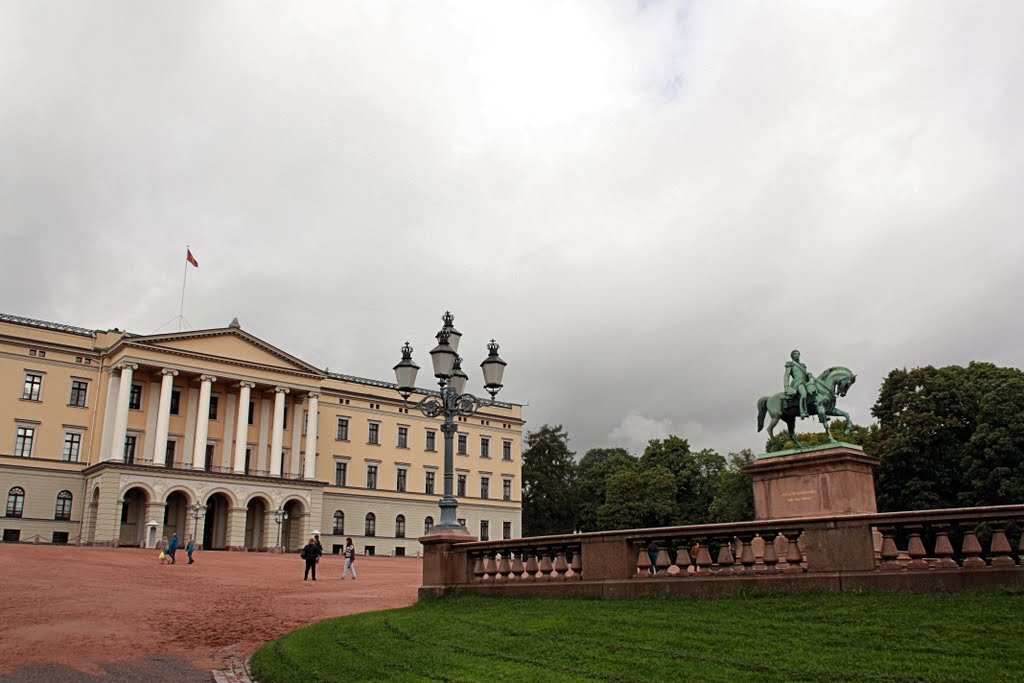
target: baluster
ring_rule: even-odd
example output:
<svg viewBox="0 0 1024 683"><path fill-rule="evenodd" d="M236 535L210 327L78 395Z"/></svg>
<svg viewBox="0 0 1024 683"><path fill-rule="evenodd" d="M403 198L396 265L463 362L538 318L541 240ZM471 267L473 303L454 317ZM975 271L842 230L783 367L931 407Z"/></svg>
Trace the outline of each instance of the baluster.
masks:
<svg viewBox="0 0 1024 683"><path fill-rule="evenodd" d="M725 575L730 575L734 573L733 567L735 560L733 553L731 539L725 539L720 543L717 562L718 568L717 573Z"/></svg>
<svg viewBox="0 0 1024 683"><path fill-rule="evenodd" d="M671 563L666 544L659 544L659 551L656 559L655 566L657 572L656 576L663 578L668 577L668 569L671 565Z"/></svg>
<svg viewBox="0 0 1024 683"><path fill-rule="evenodd" d="M508 557L508 551L503 551L500 556L501 558L497 568L498 575L497 580L504 582L511 579L511 566Z"/></svg>
<svg viewBox="0 0 1024 683"><path fill-rule="evenodd" d="M582 547L573 548L572 559L570 567L572 571L572 578L576 580L582 580L583 576L582 553Z"/></svg>
<svg viewBox="0 0 1024 683"><path fill-rule="evenodd" d="M553 568L550 549L543 549L539 569L541 573L541 580L550 580L552 577L552 572Z"/></svg>
<svg viewBox="0 0 1024 683"><path fill-rule="evenodd" d="M478 553L474 553L475 558L475 562L473 572L475 581L479 582L483 580L483 576L484 572L482 555Z"/></svg>
<svg viewBox="0 0 1024 683"><path fill-rule="evenodd" d="M804 569L801 563L803 559L799 544L799 539L801 534L801 530L783 531L782 536L788 541L786 558L787 566L783 571L787 573L802 573Z"/></svg>
<svg viewBox="0 0 1024 683"><path fill-rule="evenodd" d="M740 559L740 565L735 569L739 572L746 573L752 573L754 570L755 558L752 546L753 534L745 534L737 537L741 544Z"/></svg>
<svg viewBox="0 0 1024 683"><path fill-rule="evenodd" d="M524 564L522 560L522 551L514 551L514 557L511 568L511 573L509 576L509 580L514 581L521 581L523 578L524 568Z"/></svg>
<svg viewBox="0 0 1024 683"><path fill-rule="evenodd" d="M484 572L483 581L486 582L494 581L497 571L497 566L494 557L494 553L490 552L485 553L484 566Z"/></svg>
<svg viewBox="0 0 1024 683"><path fill-rule="evenodd" d="M934 553L936 557L935 568L959 568L957 562L953 559L954 551L949 538L949 525L938 525L934 527L936 536L935 547Z"/></svg>
<svg viewBox="0 0 1024 683"><path fill-rule="evenodd" d="M638 549L637 556L637 574L642 576L650 573L651 563L645 546L641 541L635 545Z"/></svg>
<svg viewBox="0 0 1024 683"><path fill-rule="evenodd" d="M684 542L680 542L677 547L675 566L679 569L677 576L685 577L687 574L692 561L687 548Z"/></svg>
<svg viewBox="0 0 1024 683"><path fill-rule="evenodd" d="M925 557L926 552L921 537L923 527L919 525L915 525L906 527L909 536L907 553L911 559L907 567L910 570L928 569L929 565Z"/></svg>
<svg viewBox="0 0 1024 683"><path fill-rule="evenodd" d="M965 557L963 564L963 568L978 568L987 566L984 559L981 557L982 549L977 537L977 529L975 525L973 528L964 528L964 534L962 551Z"/></svg>
<svg viewBox="0 0 1024 683"><path fill-rule="evenodd" d="M698 550L696 562L697 567L695 571L699 574L709 574L713 563L711 557L707 539L698 539Z"/></svg>
<svg viewBox="0 0 1024 683"><path fill-rule="evenodd" d="M566 560L565 548L559 548L557 551L553 568L554 568L555 574L554 578L560 581L565 581L569 566Z"/></svg>
<svg viewBox="0 0 1024 683"><path fill-rule="evenodd" d="M777 532L770 531L761 534L765 544L764 551L763 560L765 567L765 571L769 573L780 571L778 564L778 559L775 545L775 541L777 537Z"/></svg>
<svg viewBox="0 0 1024 683"><path fill-rule="evenodd" d="M767 570L767 566L765 562L765 554L767 547L767 543L761 533L756 533L754 539L758 541L762 549L759 555L755 549L754 554L755 561L752 570L753 572L758 573L763 572ZM754 541L752 541L752 548L753 550Z"/></svg>
<svg viewBox="0 0 1024 683"><path fill-rule="evenodd" d="M530 581L536 581L539 568L536 550L532 549L529 554L528 560L526 564L526 571L527 573L524 579Z"/></svg>
<svg viewBox="0 0 1024 683"><path fill-rule="evenodd" d="M1006 535L1004 523L993 526L993 532L990 549L991 549L992 558L990 563L992 567L1012 567L1016 564L1012 556L1012 550Z"/></svg>
<svg viewBox="0 0 1024 683"><path fill-rule="evenodd" d="M903 569L898 560L899 552L895 541L896 527L888 526L890 527L879 527L883 537L881 553L882 562L880 569L890 571L897 571Z"/></svg>

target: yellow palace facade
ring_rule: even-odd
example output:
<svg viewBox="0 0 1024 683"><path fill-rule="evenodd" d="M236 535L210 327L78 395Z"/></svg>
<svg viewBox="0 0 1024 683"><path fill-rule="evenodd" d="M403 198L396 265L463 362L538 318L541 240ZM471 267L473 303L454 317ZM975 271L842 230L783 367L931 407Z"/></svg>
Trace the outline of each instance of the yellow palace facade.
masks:
<svg viewBox="0 0 1024 683"><path fill-rule="evenodd" d="M194 535L203 548L237 550L298 549L317 529L327 552L338 552L347 536L366 554L416 555L422 550L417 540L439 517L438 501L443 491L443 438L440 419L425 418L412 406L426 391L404 404L394 384L320 370L242 330L237 320L223 328L144 336L113 330L101 331L0 314L0 493L7 499L0 525L4 541L155 547L161 537ZM521 405L499 403L459 422L454 459L459 519L480 539L516 538L521 534Z"/></svg>

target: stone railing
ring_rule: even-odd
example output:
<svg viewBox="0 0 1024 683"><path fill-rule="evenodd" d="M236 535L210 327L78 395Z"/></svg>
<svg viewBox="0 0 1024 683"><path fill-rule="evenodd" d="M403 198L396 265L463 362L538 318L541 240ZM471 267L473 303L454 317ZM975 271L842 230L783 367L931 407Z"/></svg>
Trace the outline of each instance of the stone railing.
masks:
<svg viewBox="0 0 1024 683"><path fill-rule="evenodd" d="M467 542L454 535L420 537L425 550L422 596L461 592L521 595L585 595L615 597L667 594L714 594L743 589L792 590L842 590L875 588L920 591L953 590L996 585L1024 587L1024 541L1019 530L1024 526L1024 505L768 520L738 523L616 531L483 542Z"/></svg>

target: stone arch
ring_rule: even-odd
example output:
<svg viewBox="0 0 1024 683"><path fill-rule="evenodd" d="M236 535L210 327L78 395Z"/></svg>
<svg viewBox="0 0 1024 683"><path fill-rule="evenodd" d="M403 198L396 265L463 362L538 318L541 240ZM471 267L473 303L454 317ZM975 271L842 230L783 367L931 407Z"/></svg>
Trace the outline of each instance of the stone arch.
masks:
<svg viewBox="0 0 1024 683"><path fill-rule="evenodd" d="M195 499L194 493L185 486L174 486L164 493L162 502L165 504L163 525L164 529L164 535L170 540L176 533L180 544L183 546L188 533L193 528L190 524L189 507Z"/></svg>
<svg viewBox="0 0 1024 683"><path fill-rule="evenodd" d="M273 507L271 496L267 493L260 491L256 491L247 495L241 505L246 508L254 499L261 498L268 509L272 509Z"/></svg>
<svg viewBox="0 0 1024 683"><path fill-rule="evenodd" d="M196 501L197 497L194 491L187 486L179 484L177 485L173 485L166 490L163 495L163 501L166 502L172 494L177 493L181 494L185 498L186 504L190 505Z"/></svg>
<svg viewBox="0 0 1024 683"><path fill-rule="evenodd" d="M216 494L221 494L226 497L228 505L234 508L237 504L237 499L234 493L229 489L225 487L220 487L218 486L206 493L204 500L200 502L209 502L210 498Z"/></svg>
<svg viewBox="0 0 1024 683"><path fill-rule="evenodd" d="M84 514L86 519L82 533L82 542L91 543L95 541L96 525L98 514L97 515L101 492L99 485L97 485L92 489L90 497L85 501L85 510Z"/></svg>
<svg viewBox="0 0 1024 683"><path fill-rule="evenodd" d="M145 486L139 485L128 485L120 494L118 500L120 511L118 537L119 545L134 546L141 545L145 539L146 521L146 514L149 503L153 501L152 490Z"/></svg>
<svg viewBox="0 0 1024 683"><path fill-rule="evenodd" d="M305 545L311 535L306 533L306 521L309 515L308 505L301 497L289 496L282 503L282 508L288 515L287 520L282 520L280 532L280 545L285 551L296 550Z"/></svg>
<svg viewBox="0 0 1024 683"><path fill-rule="evenodd" d="M148 501L158 501L160 497L155 492L151 485L141 481L132 481L122 486L119 492L119 499L123 499L125 495L132 489L141 489L146 494Z"/></svg>
<svg viewBox="0 0 1024 683"><path fill-rule="evenodd" d="M234 499L228 491L219 488L212 491L206 496L202 522L198 533L197 544L203 549L226 549L229 545L229 518L231 510L235 506Z"/></svg>
<svg viewBox="0 0 1024 683"><path fill-rule="evenodd" d="M245 520L244 545L249 550L264 550L270 547L276 539L268 538L268 530L273 521L273 509L271 499L267 494L258 492L247 497L245 504Z"/></svg>

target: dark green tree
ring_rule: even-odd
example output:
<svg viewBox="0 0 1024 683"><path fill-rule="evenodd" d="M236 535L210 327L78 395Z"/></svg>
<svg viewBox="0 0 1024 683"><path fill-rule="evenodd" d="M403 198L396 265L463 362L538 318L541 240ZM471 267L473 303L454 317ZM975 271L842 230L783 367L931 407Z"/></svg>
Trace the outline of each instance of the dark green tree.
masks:
<svg viewBox="0 0 1024 683"><path fill-rule="evenodd" d="M1010 377L1007 381L983 397L979 409L976 429L967 444L962 462L964 477L959 499L962 505L992 505L1024 502L1024 377Z"/></svg>
<svg viewBox="0 0 1024 683"><path fill-rule="evenodd" d="M576 516L575 481L575 467L574 454L568 449L568 436L561 426L544 425L538 430L527 434L522 466L523 488L523 536L530 536L571 533Z"/></svg>
<svg viewBox="0 0 1024 683"><path fill-rule="evenodd" d="M711 522L723 523L753 520L755 513L754 506L752 477L742 472L741 468L754 462L754 455L748 448L738 453L730 453L728 467L721 471L717 488L710 507Z"/></svg>
<svg viewBox="0 0 1024 683"><path fill-rule="evenodd" d="M603 529L641 528L673 525L678 517L676 502L676 480L671 471L661 465L640 471L625 468L608 477L605 501L598 510L598 525Z"/></svg>
<svg viewBox="0 0 1024 683"><path fill-rule="evenodd" d="M576 469L576 489L577 511L576 530L590 532L606 528L599 523L598 511L605 502L608 480L614 474L621 471L638 471L638 459L622 448L597 448L589 450L578 463Z"/></svg>
<svg viewBox="0 0 1024 683"><path fill-rule="evenodd" d="M671 471L676 480L676 502L681 517L678 523L693 524L707 523L711 521L710 507L716 491L720 474L726 468L726 459L709 448L696 453L691 452L688 441L676 436L670 436L662 440L651 440L640 459L641 469L645 470L660 466L664 467Z"/></svg>
<svg viewBox="0 0 1024 683"><path fill-rule="evenodd" d="M844 435L845 419L831 419L829 425L830 431L836 440L857 445L863 445L867 437L869 430L864 427L854 424L850 435ZM770 439L766 439L765 452L772 452L789 449L796 448L794 442L789 438L784 424L781 430L776 431L774 444ZM806 432L797 432L797 438L804 448L826 444L828 440L823 430ZM815 417L814 426L821 427Z"/></svg>

